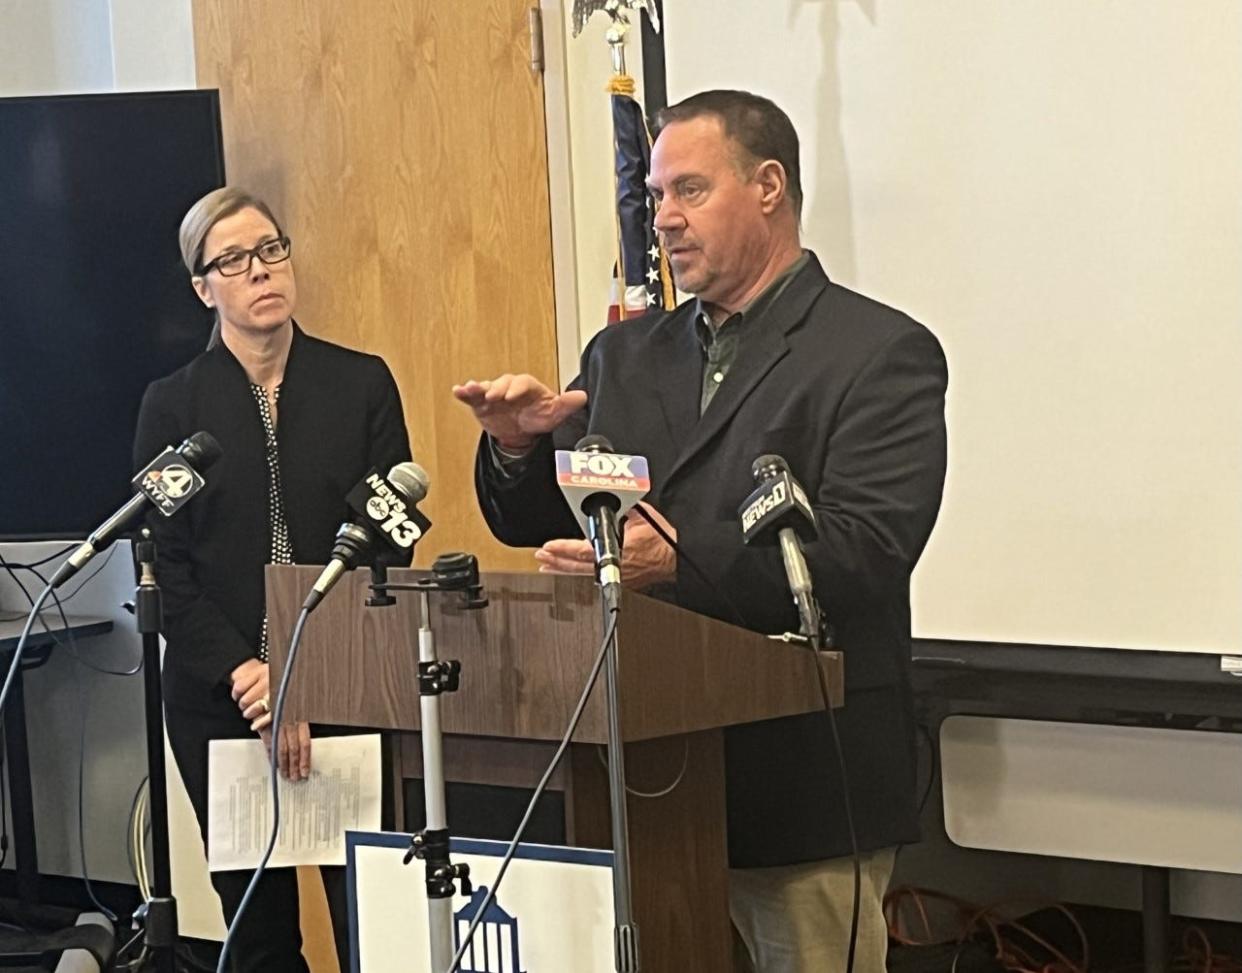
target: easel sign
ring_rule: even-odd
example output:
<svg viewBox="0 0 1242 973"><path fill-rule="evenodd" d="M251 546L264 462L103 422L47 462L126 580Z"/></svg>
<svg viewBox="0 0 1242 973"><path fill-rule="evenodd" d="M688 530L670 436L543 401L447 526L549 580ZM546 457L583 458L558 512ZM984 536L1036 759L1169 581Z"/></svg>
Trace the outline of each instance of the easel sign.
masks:
<svg viewBox="0 0 1242 973"><path fill-rule="evenodd" d="M612 969L613 958L612 852L546 845L520 846L493 903L473 939L474 953L466 952L460 973L543 973L547 971ZM411 843L409 834L378 832L347 832L346 840L353 973L443 973L431 970L423 863L417 860L403 866L403 858ZM472 898L458 896L454 904L455 943L461 937L492 884L507 846L504 842L454 838L451 843L453 860L469 864L474 891Z"/></svg>

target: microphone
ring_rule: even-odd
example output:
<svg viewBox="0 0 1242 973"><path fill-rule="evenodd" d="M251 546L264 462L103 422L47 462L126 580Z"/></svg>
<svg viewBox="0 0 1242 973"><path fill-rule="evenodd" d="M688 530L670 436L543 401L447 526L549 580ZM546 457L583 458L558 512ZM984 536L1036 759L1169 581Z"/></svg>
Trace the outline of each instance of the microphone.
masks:
<svg viewBox="0 0 1242 973"><path fill-rule="evenodd" d="M636 505L651 489L646 457L616 454L610 442L602 435L587 435L577 443L574 451L558 450L555 455L558 485L594 551L597 577L602 588L611 589L621 583L621 548L617 519Z"/></svg>
<svg viewBox="0 0 1242 973"><path fill-rule="evenodd" d="M428 493L429 477L425 470L415 462L404 462L392 467L386 478L373 469L347 496L346 502L356 515L354 520L343 523L337 533L330 560L313 586L302 606L309 612L317 606L345 572L353 569L371 548L377 536L383 539L390 548L399 553L408 553L432 525L416 506Z"/></svg>
<svg viewBox="0 0 1242 973"><path fill-rule="evenodd" d="M211 466L223 453L218 441L206 431L198 431L175 448L168 446L131 480L136 492L125 504L92 532L89 536L59 567L50 582L51 588L56 589L79 571L97 554L109 546L146 511L149 503L165 516L172 516L206 485L201 473Z"/></svg>
<svg viewBox="0 0 1242 973"><path fill-rule="evenodd" d="M800 543L818 539L818 527L813 510L804 490L792 474L785 459L773 454L764 454L752 463L752 474L759 486L742 504L739 509L744 543L762 545L779 544L789 587L799 614L802 632L819 647L822 623L819 610L814 598L811 578Z"/></svg>

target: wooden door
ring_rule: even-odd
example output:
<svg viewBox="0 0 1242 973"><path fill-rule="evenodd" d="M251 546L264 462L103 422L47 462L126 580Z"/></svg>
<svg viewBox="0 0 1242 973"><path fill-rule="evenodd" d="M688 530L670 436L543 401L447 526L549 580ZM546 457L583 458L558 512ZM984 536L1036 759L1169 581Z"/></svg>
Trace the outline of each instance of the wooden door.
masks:
<svg viewBox="0 0 1242 973"><path fill-rule="evenodd" d="M198 83L220 91L228 181L251 188L270 202L291 234L299 286L298 322L311 334L384 356L397 377L415 456L431 475L431 490L423 506L435 527L418 549L418 564L447 549L474 552L485 570L533 570L530 552L507 550L492 540L477 510L471 476L478 426L449 393L454 382L526 370L552 385L557 380L547 168L542 78L530 69L529 14L532 0L258 0L193 0Z"/></svg>

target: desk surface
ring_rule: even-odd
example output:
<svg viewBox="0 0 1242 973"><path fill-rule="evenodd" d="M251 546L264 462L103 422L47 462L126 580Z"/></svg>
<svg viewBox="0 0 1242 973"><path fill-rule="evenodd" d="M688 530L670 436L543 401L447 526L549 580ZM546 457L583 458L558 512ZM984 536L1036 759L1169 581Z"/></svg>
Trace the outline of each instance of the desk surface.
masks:
<svg viewBox="0 0 1242 973"><path fill-rule="evenodd" d="M36 622L31 631L27 641L27 649L52 644L67 635L58 613L52 612L43 612L42 619L48 630L44 630L44 625ZM69 615L70 631L74 638L82 638L110 632L114 626L112 619L102 616L83 616ZM25 618L21 619L0 621L0 652L10 652L15 649L25 623Z"/></svg>

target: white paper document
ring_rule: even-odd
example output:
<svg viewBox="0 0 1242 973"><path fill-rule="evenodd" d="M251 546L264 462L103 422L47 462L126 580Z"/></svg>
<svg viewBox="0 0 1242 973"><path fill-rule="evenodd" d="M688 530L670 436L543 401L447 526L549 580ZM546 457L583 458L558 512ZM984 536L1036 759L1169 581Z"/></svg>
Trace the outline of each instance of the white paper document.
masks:
<svg viewBox="0 0 1242 973"><path fill-rule="evenodd" d="M380 736L373 734L312 739L310 778L298 782L280 778L280 829L269 867L300 865L344 865L346 857L345 832L351 830L374 831L380 827L381 789ZM209 802L208 865L214 871L256 868L270 839L273 814L269 758L260 739L247 740L214 740L209 744Z"/></svg>

